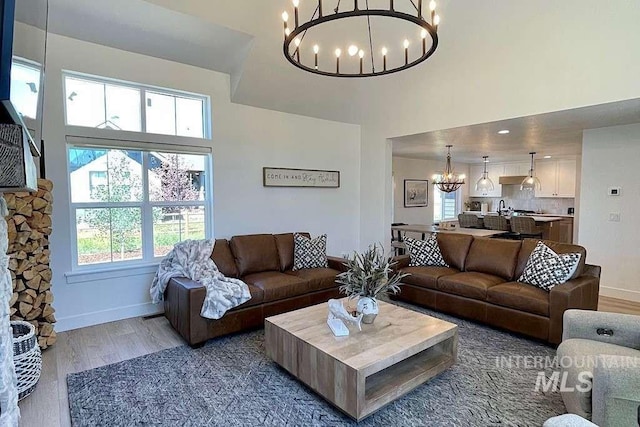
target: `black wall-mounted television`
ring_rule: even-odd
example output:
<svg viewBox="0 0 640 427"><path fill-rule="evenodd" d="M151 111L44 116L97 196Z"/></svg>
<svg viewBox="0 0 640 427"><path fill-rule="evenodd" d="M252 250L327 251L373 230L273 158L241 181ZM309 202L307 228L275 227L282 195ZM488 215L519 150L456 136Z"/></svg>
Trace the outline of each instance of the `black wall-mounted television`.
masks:
<svg viewBox="0 0 640 427"><path fill-rule="evenodd" d="M40 154L20 115L10 99L11 91L11 71L13 56L14 27L16 7L16 0L0 0L0 123L5 124L17 124L23 127L28 138L32 153L36 155Z"/></svg>

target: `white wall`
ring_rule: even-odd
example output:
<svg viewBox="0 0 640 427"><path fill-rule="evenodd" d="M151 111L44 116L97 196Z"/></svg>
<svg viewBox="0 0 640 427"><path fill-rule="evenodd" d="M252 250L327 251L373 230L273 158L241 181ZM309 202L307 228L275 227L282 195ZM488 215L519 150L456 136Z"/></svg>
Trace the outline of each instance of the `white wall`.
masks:
<svg viewBox="0 0 640 427"><path fill-rule="evenodd" d="M229 79L227 75L122 51L50 34L48 42L44 135L46 143L47 176L55 183L52 246L53 288L58 321L56 329L60 331L123 318L157 312L161 308L150 304L149 289L155 267L98 274L72 274L70 243L72 239L66 159L63 105L62 70L69 70L208 95L212 98L213 141L192 141L193 145L213 147L214 169L214 228L216 237L229 237L237 234L309 230L313 234L328 233L328 252L333 255L351 251L359 247L359 223L360 131L358 126L343 124L234 104L229 99ZM310 189L264 188L262 184L262 166L339 170L341 174L341 187L337 189ZM185 143L179 137L176 143Z"/></svg>
<svg viewBox="0 0 640 427"><path fill-rule="evenodd" d="M445 159L439 160L414 159L394 156L392 162L394 193L394 222L401 222L409 224L432 224L434 215L434 195L432 181L432 176L442 171L445 165ZM429 180L429 184L428 207L404 207L404 180L410 179ZM468 197L468 191L470 183L469 172L469 165L460 163L453 165L455 171L460 174L465 174L467 184L463 185L459 191L461 192L461 208Z"/></svg>
<svg viewBox="0 0 640 427"><path fill-rule="evenodd" d="M640 124L597 129L585 131L583 139L582 170L582 190L580 195L579 244L587 248L587 262L602 266L601 294L614 297L640 301L640 229L637 225L637 218L640 211L640 182L637 177L638 166L640 162ZM607 196L607 189L612 186L621 186L622 191L620 196ZM620 222L609 222L609 213L620 213Z"/></svg>

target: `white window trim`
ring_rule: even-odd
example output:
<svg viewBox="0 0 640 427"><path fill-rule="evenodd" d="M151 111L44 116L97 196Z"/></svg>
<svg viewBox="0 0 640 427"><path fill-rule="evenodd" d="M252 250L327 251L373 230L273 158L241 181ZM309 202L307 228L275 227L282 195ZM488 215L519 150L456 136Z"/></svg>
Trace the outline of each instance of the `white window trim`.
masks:
<svg viewBox="0 0 640 427"><path fill-rule="evenodd" d="M126 132L109 130L113 135L114 139L109 139L94 137L67 136L67 143L65 148L67 185L69 197L68 205L72 214L74 214L79 205L94 205L94 203L73 203L71 197L70 167L68 152L70 147L88 148L123 149L143 151L178 152L184 154L207 154L205 177L205 193L209 195L204 201L192 202L146 202L114 203L114 205L137 207L141 204L143 211L145 205L187 206L191 204L205 207L205 239L214 239L213 163L211 147L199 147L191 145L156 143L136 140L124 140L114 137ZM145 274L150 266L157 266L162 257L156 257L125 261L110 262L82 265L78 263L77 225L75 216L71 214L70 228L72 271L65 273L67 283L75 283L83 281L101 280L106 272L134 271L138 274ZM141 134L134 132L125 133L138 136L147 135L154 139L158 136L173 140L177 138L185 138L193 142L193 138L164 135ZM143 187L147 185L147 175L143 164ZM150 231L145 229L145 220L141 223L143 235ZM98 129L79 127L84 130L102 131ZM143 251L148 249L143 238L142 245ZM153 251L153 243L148 243Z"/></svg>
<svg viewBox="0 0 640 427"><path fill-rule="evenodd" d="M103 131L110 131L107 129L102 129L87 127L68 125L67 113L66 90L66 77L81 79L97 83L114 85L139 90L140 92L140 106L141 132L117 131L138 134L158 136L164 136L174 138L185 138L191 140L210 140L212 137L211 104L210 96L206 95L149 85L120 80L116 79L67 70L62 70L63 97L64 101L64 122L66 127L91 129L98 132L97 136ZM169 96L199 99L203 100L203 138L150 133L146 132L146 91L149 91Z"/></svg>
<svg viewBox="0 0 640 427"><path fill-rule="evenodd" d="M39 72L40 78L40 82L36 110L36 118L33 118L22 116L23 122L35 140L36 137L36 130L39 126L40 116L42 113L43 91L44 86L43 84L44 76L42 64L26 58L18 56L12 56L12 63L16 63L31 68L35 69Z"/></svg>

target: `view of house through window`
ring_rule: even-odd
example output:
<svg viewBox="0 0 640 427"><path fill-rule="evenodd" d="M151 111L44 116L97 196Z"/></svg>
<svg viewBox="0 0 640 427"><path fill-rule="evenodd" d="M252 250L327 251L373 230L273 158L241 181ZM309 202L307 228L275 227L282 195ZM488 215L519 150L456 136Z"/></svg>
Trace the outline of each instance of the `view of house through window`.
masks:
<svg viewBox="0 0 640 427"><path fill-rule="evenodd" d="M434 185L434 221L448 220L457 218L458 208L457 192L446 193L441 191Z"/></svg>
<svg viewBox="0 0 640 427"><path fill-rule="evenodd" d="M206 97L175 92L137 85L66 73L65 78L66 125L106 129L201 138L207 137L206 119L207 109Z"/></svg>
<svg viewBox="0 0 640 427"><path fill-rule="evenodd" d="M206 225L210 212L206 204L207 189L205 185L209 161L208 155L168 153L150 151L70 146L68 152L72 213L75 218L77 253L77 265L131 261L149 261L167 254L174 244L185 239L204 239L207 235Z"/></svg>

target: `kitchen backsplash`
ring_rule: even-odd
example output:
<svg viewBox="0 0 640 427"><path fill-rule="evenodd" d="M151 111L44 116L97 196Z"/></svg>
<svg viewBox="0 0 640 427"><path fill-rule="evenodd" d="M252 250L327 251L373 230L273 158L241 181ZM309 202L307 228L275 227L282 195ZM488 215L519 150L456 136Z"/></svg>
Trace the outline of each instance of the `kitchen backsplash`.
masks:
<svg viewBox="0 0 640 427"><path fill-rule="evenodd" d="M560 214L567 214L568 208L575 207L575 199L571 198L538 198L532 197L530 192L520 190L518 186L514 185L503 186L502 194L504 196L500 198L479 198L473 197L468 200L475 201L484 202L489 204L488 211L497 211L500 200L504 200L507 208L511 207L516 210L529 210L543 213Z"/></svg>

